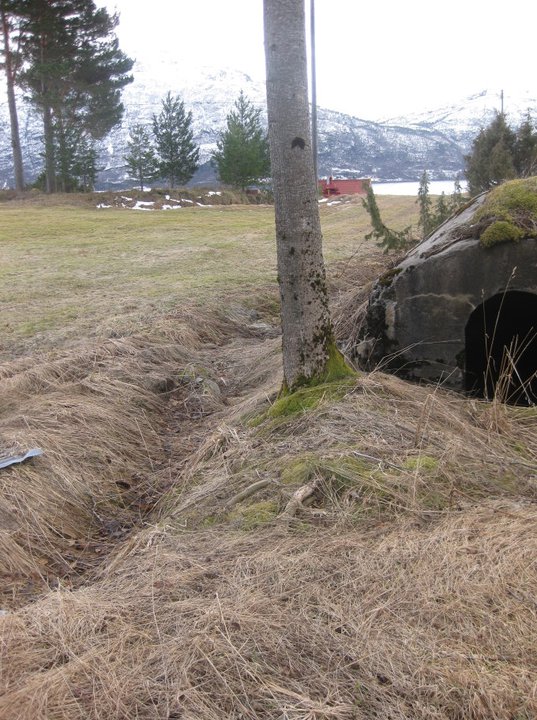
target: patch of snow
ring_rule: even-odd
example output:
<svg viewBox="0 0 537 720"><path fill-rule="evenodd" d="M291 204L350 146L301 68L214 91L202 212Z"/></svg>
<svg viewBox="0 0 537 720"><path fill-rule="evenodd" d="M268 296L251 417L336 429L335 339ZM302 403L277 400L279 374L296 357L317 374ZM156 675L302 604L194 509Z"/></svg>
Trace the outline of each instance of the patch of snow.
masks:
<svg viewBox="0 0 537 720"><path fill-rule="evenodd" d="M99 209L105 209L110 208L113 206L109 205L102 203L101 203L97 205L98 210Z"/></svg>
<svg viewBox="0 0 537 720"><path fill-rule="evenodd" d="M174 205L176 206L168 205L163 205L162 208L162 210L175 210L182 209L180 205Z"/></svg>
<svg viewBox="0 0 537 720"><path fill-rule="evenodd" d="M187 199L181 198L180 202L192 204L194 204L194 201Z"/></svg>
<svg viewBox="0 0 537 720"><path fill-rule="evenodd" d="M213 207L213 206L209 204L205 204L197 202L196 204L197 206L206 208Z"/></svg>
<svg viewBox="0 0 537 720"><path fill-rule="evenodd" d="M133 210L137 210L150 211L154 210L154 202L149 202L137 201L133 207L132 208Z"/></svg>
<svg viewBox="0 0 537 720"><path fill-rule="evenodd" d="M134 199L126 196L120 196L122 200L124 200L128 202L132 202L133 200Z"/></svg>
<svg viewBox="0 0 537 720"><path fill-rule="evenodd" d="M323 198L318 201L320 205L322 203L326 203L328 202L327 198Z"/></svg>
<svg viewBox="0 0 537 720"><path fill-rule="evenodd" d="M217 196L221 196L222 194L222 192L220 191L208 191L207 195L210 196L216 195Z"/></svg>
<svg viewBox="0 0 537 720"><path fill-rule="evenodd" d="M327 207L328 206L338 205L341 204L341 201L339 201L335 200L337 201L332 201L327 203Z"/></svg>

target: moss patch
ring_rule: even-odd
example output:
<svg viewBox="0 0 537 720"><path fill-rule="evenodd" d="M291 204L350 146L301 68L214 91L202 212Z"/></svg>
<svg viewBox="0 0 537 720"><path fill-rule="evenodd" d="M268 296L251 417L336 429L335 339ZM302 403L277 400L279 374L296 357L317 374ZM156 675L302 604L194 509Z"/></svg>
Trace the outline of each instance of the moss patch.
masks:
<svg viewBox="0 0 537 720"><path fill-rule="evenodd" d="M416 470L421 471L431 471L436 469L438 465L438 461L436 458L426 455L420 455L416 457L411 457L407 458L403 465L404 468L412 471Z"/></svg>
<svg viewBox="0 0 537 720"><path fill-rule="evenodd" d="M279 509L278 503L272 500L265 500L242 507L240 506L233 510L228 517L230 521L239 525L242 530L249 531L271 522L278 515Z"/></svg>
<svg viewBox="0 0 537 720"><path fill-rule="evenodd" d="M305 484L312 476L319 464L319 460L318 456L309 455L305 455L294 459L283 467L281 471L281 482L285 485L294 485L299 486Z"/></svg>
<svg viewBox="0 0 537 720"><path fill-rule="evenodd" d="M480 238L481 244L485 247L490 247L497 244L505 242L516 242L523 238L524 234L522 230L512 223L504 220L499 220L494 222L484 230Z"/></svg>
<svg viewBox="0 0 537 720"><path fill-rule="evenodd" d="M506 182L491 191L487 196L483 204L475 213L470 223L480 225L480 242L485 247L490 247L502 242L511 242L520 240L524 238L537 236L537 177L533 177Z"/></svg>
<svg viewBox="0 0 537 720"><path fill-rule="evenodd" d="M354 377L350 379L339 381L326 382L307 387L303 387L298 389L292 393L283 395L260 417L253 421L254 425L259 424L266 418L273 418L288 417L300 413L315 409L324 401L337 402L341 400L355 385Z"/></svg>

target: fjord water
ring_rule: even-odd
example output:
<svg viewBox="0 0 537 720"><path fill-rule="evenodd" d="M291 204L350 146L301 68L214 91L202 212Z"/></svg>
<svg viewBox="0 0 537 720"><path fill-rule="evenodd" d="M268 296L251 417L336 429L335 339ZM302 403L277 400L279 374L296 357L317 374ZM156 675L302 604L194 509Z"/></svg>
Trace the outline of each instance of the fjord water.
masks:
<svg viewBox="0 0 537 720"><path fill-rule="evenodd" d="M375 194L380 195L394 195L417 196L420 182L373 182L372 184ZM429 195L440 195L443 191L447 196L454 192L454 180L447 180L445 181L431 181L429 184ZM466 189L466 182L462 180L461 185L463 193Z"/></svg>

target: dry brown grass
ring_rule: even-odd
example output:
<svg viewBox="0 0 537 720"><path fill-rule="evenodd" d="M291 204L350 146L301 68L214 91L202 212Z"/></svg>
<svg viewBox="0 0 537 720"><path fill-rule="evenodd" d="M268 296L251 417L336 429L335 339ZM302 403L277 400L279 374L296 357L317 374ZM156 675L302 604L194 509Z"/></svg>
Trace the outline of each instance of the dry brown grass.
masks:
<svg viewBox="0 0 537 720"><path fill-rule="evenodd" d="M197 373L199 351L205 342L221 342L235 330L232 322L213 316L211 322L195 322L195 314L190 313L191 327L177 315L161 323L152 334L88 344L74 351L60 351L5 363L0 369L0 447L25 450L36 446L45 450L41 458L3 470L0 476L0 572L3 577L2 589L3 605L20 603L26 593L34 593L36 588L67 577L69 582L92 566L133 523L141 519L169 481L165 477L157 487L155 471L169 466L165 442L167 433L166 416L173 405L174 432L180 432L182 419L213 410L221 404L207 377Z"/></svg>
<svg viewBox="0 0 537 720"><path fill-rule="evenodd" d="M6 613L0 619L0 718L7 720L256 719L265 720L533 720L537 715L537 566L537 416L534 410L463 399L439 388L414 386L379 371L304 394L300 403L276 411L273 402L281 380L279 340L272 327L275 289L268 287L256 299L235 293L218 310L187 307L159 318L150 332L15 360L0 367L0 433L5 443L43 446L45 456L1 472L0 517L7 519L0 533ZM360 315L349 313L380 262L377 252L365 261L337 259L330 272L340 336L351 333ZM308 484L313 492L290 513L289 502Z"/></svg>
<svg viewBox="0 0 537 720"><path fill-rule="evenodd" d="M535 510L522 504L488 502L423 528L405 521L367 534L356 530L315 530L297 535L281 525L255 533L220 531L181 533L162 526L145 531L137 547L106 579L73 593L63 588L4 621L4 697L0 701L0 716L7 718L180 718L217 720L223 718L406 718L479 719L534 718L537 711L534 641L536 622L534 598Z"/></svg>

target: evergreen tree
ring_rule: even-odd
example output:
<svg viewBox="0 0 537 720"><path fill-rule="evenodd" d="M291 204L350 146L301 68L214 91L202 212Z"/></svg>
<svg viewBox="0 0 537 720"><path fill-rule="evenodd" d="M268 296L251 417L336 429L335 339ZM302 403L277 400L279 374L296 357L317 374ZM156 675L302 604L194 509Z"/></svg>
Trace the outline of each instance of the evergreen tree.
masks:
<svg viewBox="0 0 537 720"><path fill-rule="evenodd" d="M444 191L438 198L436 204L432 221L432 229L436 228L444 222L450 215L452 211L451 204L447 201Z"/></svg>
<svg viewBox="0 0 537 720"><path fill-rule="evenodd" d="M454 190L450 198L450 208L451 212L456 211L464 202L461 183L459 175L457 175L455 179L454 186Z"/></svg>
<svg viewBox="0 0 537 720"><path fill-rule="evenodd" d="M427 171L424 170L420 179L420 183L418 191L418 198L417 202L419 206L419 214L418 227L421 227L424 237L428 235L436 225L432 212L432 202L429 193L429 179Z"/></svg>
<svg viewBox="0 0 537 720"><path fill-rule="evenodd" d="M96 162L97 158L97 152L93 140L80 128L69 124L58 127L57 136L59 140L55 156L55 167L58 189L64 192L90 191L94 188L97 172Z"/></svg>
<svg viewBox="0 0 537 720"><path fill-rule="evenodd" d="M42 115L44 132L46 189L51 192L57 189L68 190L75 179L68 174L70 150L68 146L69 138L76 134L86 147L93 146L93 141L101 139L120 121L123 113L120 90L133 79L129 74L134 62L120 52L114 30L118 23L118 15L110 16L105 8L97 8L92 0L11 0L23 22L22 49L26 65L20 76L20 82L29 95L30 100Z"/></svg>
<svg viewBox="0 0 537 720"><path fill-rule="evenodd" d="M497 112L492 122L486 129L482 129L474 141L471 153L465 157L466 163L466 176L468 180L470 194L474 195L494 187L503 180L513 178L517 175L513 159L516 137L512 129L507 125L504 114Z"/></svg>
<svg viewBox="0 0 537 720"><path fill-rule="evenodd" d="M537 131L532 120L530 112L528 111L525 119L516 132L513 155L513 162L518 176L523 177L528 177L537 173Z"/></svg>
<svg viewBox="0 0 537 720"><path fill-rule="evenodd" d="M244 190L247 186L264 178L270 173L270 165L267 133L263 129L260 119L261 111L250 102L241 91L232 111L228 114L226 130L221 133L217 142L217 150L213 155L213 160L217 167L219 177L222 182Z"/></svg>
<svg viewBox="0 0 537 720"><path fill-rule="evenodd" d="M21 192L24 188L24 175L18 116L15 93L15 89L17 81L21 58L17 49L13 49L14 43L18 49L18 35L20 20L14 11L14 3L10 0L0 0L0 13L1 35L3 45L2 50L2 61L1 65L6 75L8 107L9 109L11 141L14 170L15 188Z"/></svg>
<svg viewBox="0 0 537 720"><path fill-rule="evenodd" d="M144 184L153 180L159 177L158 161L156 155L149 130L143 124L135 124L129 131L130 136L127 146L129 152L124 158L127 164L129 177L130 177L138 182L142 191L144 188Z"/></svg>
<svg viewBox="0 0 537 720"><path fill-rule="evenodd" d="M85 135L71 145L71 160L68 177L72 179L76 185L76 189L84 192L88 192L94 189L97 173L97 152L94 142Z"/></svg>
<svg viewBox="0 0 537 720"><path fill-rule="evenodd" d="M410 225L401 231L396 231L389 228L383 223L374 192L373 187L369 185L367 191L367 197L362 199L363 206L369 214L371 223L373 230L364 237L368 240L372 239L376 240L378 246L383 248L386 253L392 250L399 250L404 249L414 242Z"/></svg>
<svg viewBox="0 0 537 720"><path fill-rule="evenodd" d="M169 187L173 188L178 184L182 185L189 181L199 166L199 147L193 142L192 113L185 111L184 103L179 96L173 97L169 91L162 103L162 109L158 116L154 114L152 119L153 129L159 160L159 175L168 181Z"/></svg>

